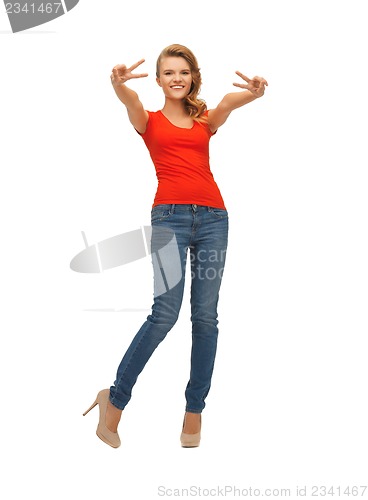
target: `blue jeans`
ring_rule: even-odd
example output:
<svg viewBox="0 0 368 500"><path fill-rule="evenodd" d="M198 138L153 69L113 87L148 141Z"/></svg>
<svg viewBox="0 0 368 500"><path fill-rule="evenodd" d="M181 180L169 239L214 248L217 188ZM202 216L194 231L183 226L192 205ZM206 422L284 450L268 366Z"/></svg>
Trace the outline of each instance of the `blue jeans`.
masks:
<svg viewBox="0 0 368 500"><path fill-rule="evenodd" d="M131 342L118 368L115 383L110 389L110 402L119 409L124 409L131 397L132 389L139 375L154 351L177 321L183 298L186 263L189 248L191 272L191 306L192 340L190 377L185 391L186 411L200 414L205 406L205 400L210 388L216 352L218 332L217 307L221 282L225 261L228 237L228 215L226 210L189 204L156 205L152 210L151 217L152 234L151 249L153 259L155 295L151 313ZM170 287L167 279L165 291L161 292L165 278L164 270L173 266L174 259L170 259L170 252L162 252L160 258L156 258L162 245L162 231L165 227L175 234L176 248L180 270L180 276L175 285Z"/></svg>

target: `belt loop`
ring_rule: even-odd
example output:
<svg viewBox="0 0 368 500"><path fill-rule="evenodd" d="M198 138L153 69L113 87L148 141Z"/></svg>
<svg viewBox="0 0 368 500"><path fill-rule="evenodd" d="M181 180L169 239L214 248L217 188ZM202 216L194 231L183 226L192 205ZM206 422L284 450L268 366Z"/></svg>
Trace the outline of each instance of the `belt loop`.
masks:
<svg viewBox="0 0 368 500"><path fill-rule="evenodd" d="M175 210L175 204L172 204L170 210L171 214L173 214Z"/></svg>

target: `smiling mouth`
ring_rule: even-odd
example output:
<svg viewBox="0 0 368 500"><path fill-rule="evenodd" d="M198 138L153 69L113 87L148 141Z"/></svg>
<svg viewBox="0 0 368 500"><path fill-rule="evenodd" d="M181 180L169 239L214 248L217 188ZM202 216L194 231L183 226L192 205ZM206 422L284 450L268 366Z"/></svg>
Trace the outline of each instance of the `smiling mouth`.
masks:
<svg viewBox="0 0 368 500"><path fill-rule="evenodd" d="M169 88L176 89L183 89L184 87L185 86L174 85L176 86L172 86Z"/></svg>

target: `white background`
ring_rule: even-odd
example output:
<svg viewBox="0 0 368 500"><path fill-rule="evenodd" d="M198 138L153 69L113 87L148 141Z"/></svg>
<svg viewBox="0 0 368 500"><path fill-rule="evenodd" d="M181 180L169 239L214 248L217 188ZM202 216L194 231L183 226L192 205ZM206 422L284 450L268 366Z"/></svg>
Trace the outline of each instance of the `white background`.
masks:
<svg viewBox="0 0 368 500"><path fill-rule="evenodd" d="M9 487L6 499L159 498L158 488L197 488L194 493L226 486L242 489L289 488L295 499L297 487L322 486L344 487L367 484L367 277L367 93L366 47L368 42L363 1L263 1L135 2L83 0L68 14L27 32L12 34L4 10L0 16L1 224L1 453L5 458L2 487ZM143 142L128 123L125 110L111 89L110 74L113 65L147 58L142 68L150 77L132 82L147 109L159 109L164 103L154 75L156 55L171 42L188 45L198 57L203 76L202 96L212 108L232 87L236 70L268 79L266 96L235 112L211 142L211 165L230 214L230 245L220 301L220 337L213 384L203 416L202 446L195 450L181 449L179 439L185 403L184 392L189 372L190 327L188 291L178 323L152 357L138 381L119 428L122 446L115 451L96 438L97 409L81 417L100 389L111 386L122 355L148 313L152 295L149 259L97 275L73 273L68 263L84 246L81 231L85 231L89 244L148 224L157 179Z"/></svg>

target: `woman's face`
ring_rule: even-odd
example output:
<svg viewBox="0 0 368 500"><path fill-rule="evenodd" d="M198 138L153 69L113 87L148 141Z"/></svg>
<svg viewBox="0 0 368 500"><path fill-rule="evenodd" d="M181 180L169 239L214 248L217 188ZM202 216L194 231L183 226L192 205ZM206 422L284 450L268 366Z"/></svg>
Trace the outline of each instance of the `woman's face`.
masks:
<svg viewBox="0 0 368 500"><path fill-rule="evenodd" d="M176 99L183 99L188 95L191 89L192 77L189 64L183 57L166 57L161 59L159 67L160 69L160 76L156 79L167 98Z"/></svg>

